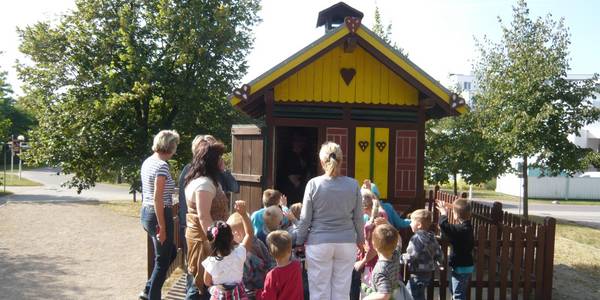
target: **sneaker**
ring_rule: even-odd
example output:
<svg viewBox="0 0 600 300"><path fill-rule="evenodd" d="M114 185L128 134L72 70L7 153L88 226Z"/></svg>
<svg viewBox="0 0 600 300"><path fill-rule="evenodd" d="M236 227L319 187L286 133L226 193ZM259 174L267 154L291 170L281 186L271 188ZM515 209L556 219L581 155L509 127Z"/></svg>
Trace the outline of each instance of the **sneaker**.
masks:
<svg viewBox="0 0 600 300"><path fill-rule="evenodd" d="M148 294L146 292L142 291L141 293L140 291L139 298L141 300L148 300L149 298L148 299Z"/></svg>

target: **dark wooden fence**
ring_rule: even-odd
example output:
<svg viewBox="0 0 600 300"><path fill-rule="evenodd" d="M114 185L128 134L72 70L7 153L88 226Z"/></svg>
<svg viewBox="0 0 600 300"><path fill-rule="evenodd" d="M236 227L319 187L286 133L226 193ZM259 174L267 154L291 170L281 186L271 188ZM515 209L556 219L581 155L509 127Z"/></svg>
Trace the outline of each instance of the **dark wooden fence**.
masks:
<svg viewBox="0 0 600 300"><path fill-rule="evenodd" d="M472 222L474 230L475 244L474 254L475 264L475 271L472 276L468 293L468 299L473 299L473 291L476 299L552 299L552 287L554 244L556 222L555 218L545 218L543 223L532 222L516 215L503 211L501 203L495 202L491 205L483 203L472 201ZM442 271L436 272L434 283L428 288L427 299L433 299L435 294L441 299L450 299L448 288L449 284L448 253L449 243L442 239L440 243L445 254L444 261L446 266ZM436 199L450 204L460 197L439 191L436 187L436 191L429 191L426 200L427 208L433 212L434 221L439 221L439 213L435 205ZM409 230L401 232L405 246L411 234ZM448 210L449 219L453 220L452 211ZM405 282L408 278L408 272L404 270Z"/></svg>
<svg viewBox="0 0 600 300"><path fill-rule="evenodd" d="M178 213L179 211L179 204L175 203L173 206L174 237L174 243L176 247L176 258L172 263L167 273L167 278L169 278L173 271L180 267L184 269L185 267L183 249L183 239L180 238L180 226ZM148 278L150 277L154 267L154 248L153 243L150 237L148 235L147 242L147 270ZM173 201L177 202L176 199Z"/></svg>

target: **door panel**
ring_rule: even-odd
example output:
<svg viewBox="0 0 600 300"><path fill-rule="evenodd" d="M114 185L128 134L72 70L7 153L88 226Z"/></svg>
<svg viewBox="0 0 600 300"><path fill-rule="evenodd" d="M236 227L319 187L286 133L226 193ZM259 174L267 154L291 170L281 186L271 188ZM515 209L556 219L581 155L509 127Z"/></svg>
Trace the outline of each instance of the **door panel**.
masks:
<svg viewBox="0 0 600 300"><path fill-rule="evenodd" d="M360 182L365 179L369 179L377 185L380 193L380 198L387 199L389 158L389 128L356 127L355 136L355 178Z"/></svg>
<svg viewBox="0 0 600 300"><path fill-rule="evenodd" d="M241 199L247 201L248 205L248 211L252 212L262 207L262 188L264 169L264 159L263 155L264 147L264 140L261 129L255 125L233 125L232 130L232 174L240 185L240 192L233 195L233 200Z"/></svg>

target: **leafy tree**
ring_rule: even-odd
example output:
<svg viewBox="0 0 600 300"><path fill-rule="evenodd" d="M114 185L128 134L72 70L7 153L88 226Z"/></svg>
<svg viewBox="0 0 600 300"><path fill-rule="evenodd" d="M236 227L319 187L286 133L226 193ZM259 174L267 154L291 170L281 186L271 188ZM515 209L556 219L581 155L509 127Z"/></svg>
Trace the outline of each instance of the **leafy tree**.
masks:
<svg viewBox="0 0 600 300"><path fill-rule="evenodd" d="M245 58L253 42L251 29L258 21L259 0L219 1L181 0L78 0L75 9L67 13L55 23L43 22L19 30L22 41L19 49L31 59L32 64L20 64L17 69L24 83L24 102L34 111L40 126L32 132L31 149L27 152L29 159L38 164L61 165L65 173L75 173L68 186L81 190L104 178L112 178L116 172L135 189L139 184L139 168L144 158L151 154L152 136L162 129L176 129L183 138L176 157L180 163L191 159L190 142L197 133L210 133L227 141L231 123L240 118L225 98L247 70Z"/></svg>
<svg viewBox="0 0 600 300"><path fill-rule="evenodd" d="M480 184L492 179L505 172L510 166L509 157L498 148L496 142L484 136L477 124L477 112L469 112L459 116L429 121L426 126L425 170L427 181L432 184L447 183L451 175L454 182L454 194L458 195L457 178L459 173L468 184Z"/></svg>
<svg viewBox="0 0 600 300"><path fill-rule="evenodd" d="M8 83L6 78L7 72L3 71L0 71L0 141L5 142L10 139L11 135L16 136L20 134L24 134L36 124L32 116L22 107L15 100L12 95L13 91L11 85Z"/></svg>
<svg viewBox="0 0 600 300"><path fill-rule="evenodd" d="M481 125L485 135L499 141L501 149L508 154L522 158L522 171L524 180L523 213L526 218L528 214L527 171L529 167L539 167L548 175L554 175L564 171L570 174L588 167L589 162L597 161L597 154L589 149L583 149L568 141L567 137L572 134L577 134L582 126L595 122L600 115L591 102L598 75L588 80L573 81L566 78L569 68L568 49L570 36L562 18L556 21L549 15L532 19L525 1L520 0L513 9L513 20L507 25L500 20L503 35L498 43L485 38L479 44L480 58L474 67L480 90L477 103L481 116Z"/></svg>
<svg viewBox="0 0 600 300"><path fill-rule="evenodd" d="M376 6L374 16L374 24L372 30L388 44L392 46L392 47L403 55L408 57L408 53L402 48L398 46L396 42L393 41L391 37L392 35L392 24L390 23L386 26L383 25L381 14L378 6Z"/></svg>

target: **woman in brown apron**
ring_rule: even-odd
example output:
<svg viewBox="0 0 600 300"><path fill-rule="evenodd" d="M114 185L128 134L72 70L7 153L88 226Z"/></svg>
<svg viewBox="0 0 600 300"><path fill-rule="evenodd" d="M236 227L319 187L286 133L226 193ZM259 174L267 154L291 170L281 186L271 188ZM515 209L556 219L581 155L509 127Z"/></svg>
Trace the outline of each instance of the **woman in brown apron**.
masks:
<svg viewBox="0 0 600 300"><path fill-rule="evenodd" d="M194 276L195 282L200 291L200 295L207 296L208 292L203 281L204 269L200 263L209 255L209 246L205 231L216 220L226 221L228 217L228 205L229 201L218 182L218 176L224 169L224 163L222 158L225 148L221 142L210 140L203 140L198 143L186 180L185 192L188 211L186 218L187 227L185 234L188 251L187 256L188 272Z"/></svg>

